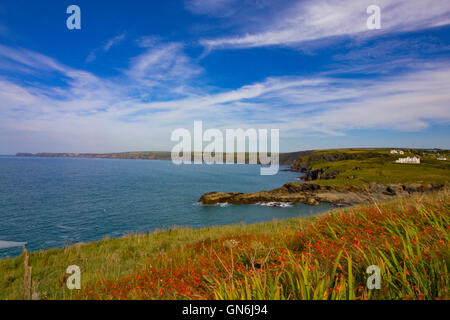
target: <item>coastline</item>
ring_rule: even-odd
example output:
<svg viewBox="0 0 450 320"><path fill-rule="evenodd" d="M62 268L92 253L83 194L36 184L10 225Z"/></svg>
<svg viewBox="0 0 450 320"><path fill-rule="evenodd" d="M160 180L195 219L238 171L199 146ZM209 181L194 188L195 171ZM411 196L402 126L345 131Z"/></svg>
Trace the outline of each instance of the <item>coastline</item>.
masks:
<svg viewBox="0 0 450 320"><path fill-rule="evenodd" d="M408 164L396 164L395 158L388 149L340 149L336 150L323 150L313 151L294 160L288 169L282 171L303 172L303 176L297 178L304 182L287 182L282 187L253 193L239 193L209 192L202 195L198 201L204 204L216 204L225 203L236 204L275 203L302 203L312 205L327 203L340 206L357 204L370 201L385 200L398 196L407 196L418 193L443 190L448 183L450 176L450 167L447 162L436 161L431 154L422 153L422 165L414 167ZM404 151L408 155L418 156L417 150L409 149Z"/></svg>
<svg viewBox="0 0 450 320"><path fill-rule="evenodd" d="M263 259L269 255L273 264L258 268L262 277L280 271L279 262L287 263L295 256L295 265L302 263L312 270L317 265L308 263L309 259L320 259L318 279L324 276L329 277L330 290L335 290L335 278L328 269L338 262L348 269L348 259L352 259L353 273L364 272L366 265L361 263L365 258L361 253L380 252L387 244L399 256L404 253L402 246L397 248L394 241L385 242L393 238L408 246L408 250L416 250L418 242L410 243L411 239L416 239L424 250L429 250L430 242L433 243L433 260L424 265L428 271L421 269L416 272L426 283L424 290L432 285L437 290L427 293L429 298L448 296L443 286L439 288L439 282L426 276L431 272L437 272L446 266L443 262L442 239L448 231L448 189L446 183L448 176L447 163L424 159L423 166L396 165L391 163L393 159L384 153L380 156L358 155L359 159L342 159L350 156L346 150L328 160L330 151L317 152L300 158L284 171L304 173L304 182L287 182L280 188L252 193L222 193L219 197L228 197L225 201L239 203L270 202L316 204L322 202L332 203L336 206L344 205L349 207L328 210L314 216L290 218L242 225L237 223L220 226L184 227L127 234L122 236L45 250L34 251L29 254L32 268L35 294L44 299L161 299L189 299L200 296L206 299L214 298L226 284L227 273L220 273L213 284L204 277L224 265L235 267L237 263L242 263L236 271L236 280L254 275L246 260L251 262L255 254ZM24 255L0 260L0 298L23 298L23 274L22 270ZM77 264L83 271L83 290L75 292L57 284L65 277L66 266ZM186 290L168 287L164 293L152 291L156 282L165 282L173 278L173 272L177 272L178 282L199 285ZM407 292L399 287L391 286L385 296L376 296L377 299L404 298ZM342 281L356 289L360 284L354 279L365 279L363 273L349 279L344 270L341 274ZM380 262L387 266L412 270L413 266L396 265L396 261L387 256ZM285 268L282 272L286 279L296 274ZM282 213L289 209L288 205L272 209ZM368 292L355 292L351 295L364 298ZM380 263L379 255L373 255L371 263ZM232 206L218 207L223 215ZM200 270L195 276L196 282L189 278L195 270ZM408 229L408 237L396 231ZM221 262L210 252L218 252ZM227 261L231 248L233 260ZM288 296L292 299L302 299L302 296ZM319 285L311 279L312 288ZM121 288L119 294L115 296L116 288ZM425 236L421 227L428 228ZM290 290L288 281L283 288ZM262 204L260 211L268 208ZM398 229L392 228L393 220ZM140 283L135 279L146 279ZM123 283L130 284L122 288ZM327 153L325 160L322 153ZM206 193L212 195L221 193Z"/></svg>
<svg viewBox="0 0 450 320"><path fill-rule="evenodd" d="M167 151L136 151L134 152L102 153L67 153L41 152L35 153L19 152L14 155L17 157L45 157L68 158L89 158L112 159L128 159L151 160L171 160L171 152ZM288 152L279 154L279 165L290 166L298 157L309 154L314 150L306 150L304 151ZM246 164L248 164L247 160L248 158L248 153L245 153ZM191 153L191 160L194 161L194 153ZM235 162L237 162L237 155L235 152ZM224 162L225 163L226 154L223 154ZM291 171L290 169L283 171ZM258 163L259 165L259 158Z"/></svg>
<svg viewBox="0 0 450 320"><path fill-rule="evenodd" d="M239 284L253 274L251 265L245 268L247 260L256 256L261 262L268 256L267 264L254 262L254 267L259 271L258 276L264 277L280 271L280 263L286 267L281 269L283 277L296 276L289 267L289 259L294 258L295 264L311 270L319 266L317 276L310 278L311 287L315 288L323 277L329 277L326 288L344 284L343 288L354 287L354 297L367 298L367 290L358 291L358 287L366 282L364 259L370 258L369 263L379 264L394 276L401 270L398 281L406 268L422 278L423 284L419 289L426 294L425 299L448 298L447 284L426 275L445 268L446 252L442 250L442 235L448 234L448 190L418 196L398 197L392 200L340 209L334 209L314 217L302 217L245 225L240 224L196 229L188 228L178 228L139 234L128 234L122 237L78 244L60 249L51 249L29 253L35 284L32 291L41 299L189 299L195 298L214 299L215 295L225 283L227 274L222 268L235 267L234 281ZM23 256L0 260L0 299L23 299ZM428 261L414 269L414 265L400 263L389 255L381 256L377 253L387 246L395 256L404 260L405 250L426 250ZM68 290L64 284L66 266L76 264L83 270L83 286L81 291ZM404 299L408 293L408 287L391 286L389 281L385 286L386 290L371 299ZM175 271L178 276L178 282L188 285L187 290L179 287L166 286L163 292L156 290L158 282L169 283ZM337 263L342 264L339 281L335 283L335 277L328 271ZM251 295L248 299L255 299L258 287L249 282ZM213 274L217 282L212 282L203 276L211 274L211 270L217 270L221 272ZM348 299L346 290L334 299ZM283 282L283 290L291 290L288 282ZM353 278L347 277L347 270L353 269ZM308 299L298 295L292 296L288 299ZM263 297L270 298L268 290ZM400 246L396 245L393 238L400 242ZM310 262L319 259L319 264ZM400 230L407 230L407 236ZM324 291L323 300L328 297Z"/></svg>
<svg viewBox="0 0 450 320"><path fill-rule="evenodd" d="M293 182L287 182L282 187L267 191L262 191L254 193L230 193L212 192L202 195L199 200L200 203L207 205L226 203L231 204L247 204L270 203L285 203L289 204L302 203L310 205L317 205L320 203L327 203L339 206L352 205L375 200L386 200L398 196L406 196L418 193L443 190L444 184L419 184L415 183L407 184L393 184L385 185L376 183L372 183L367 186L354 186L350 187L324 186L316 183L304 182L299 183Z"/></svg>

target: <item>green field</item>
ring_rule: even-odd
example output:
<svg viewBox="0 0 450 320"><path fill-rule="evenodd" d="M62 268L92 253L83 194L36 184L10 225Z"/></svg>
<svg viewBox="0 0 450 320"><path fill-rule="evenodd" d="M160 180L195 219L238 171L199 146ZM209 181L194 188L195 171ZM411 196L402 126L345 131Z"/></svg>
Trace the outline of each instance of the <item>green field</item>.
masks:
<svg viewBox="0 0 450 320"><path fill-rule="evenodd" d="M332 150L316 151L310 155L304 156L300 158L293 163L293 168L307 167L311 170L320 170L333 176L333 179L319 179L314 182L326 185L361 185L375 182L384 184L401 183L442 184L446 184L450 179L450 161L439 161L436 154L419 150L405 150L405 155L391 155L388 149L376 149L370 150L362 149L340 149ZM421 156L421 164L402 164L394 163L399 157L416 156ZM444 150L442 153L447 154Z"/></svg>

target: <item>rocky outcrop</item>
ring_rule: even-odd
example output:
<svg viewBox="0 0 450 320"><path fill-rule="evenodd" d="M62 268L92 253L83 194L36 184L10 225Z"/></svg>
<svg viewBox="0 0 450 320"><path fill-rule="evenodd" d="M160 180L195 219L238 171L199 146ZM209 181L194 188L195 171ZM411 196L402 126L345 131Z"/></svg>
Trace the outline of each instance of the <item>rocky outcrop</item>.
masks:
<svg viewBox="0 0 450 320"><path fill-rule="evenodd" d="M198 201L206 205L225 203L234 204L250 204L274 202L293 203L303 203L312 205L316 205L322 202L341 205L350 205L373 200L383 200L388 199L394 196L401 196L419 192L431 191L443 189L444 185L430 184L386 184L373 183L363 186L328 186L315 183L305 182L301 183L289 182L279 188L268 191L262 191L254 193L230 193L212 192L204 194Z"/></svg>
<svg viewBox="0 0 450 320"><path fill-rule="evenodd" d="M301 178L304 180L307 181L320 180L324 180L333 179L340 173L338 172L331 172L326 170L329 168L321 168L323 169L319 169L315 170L309 169L305 171L305 175Z"/></svg>

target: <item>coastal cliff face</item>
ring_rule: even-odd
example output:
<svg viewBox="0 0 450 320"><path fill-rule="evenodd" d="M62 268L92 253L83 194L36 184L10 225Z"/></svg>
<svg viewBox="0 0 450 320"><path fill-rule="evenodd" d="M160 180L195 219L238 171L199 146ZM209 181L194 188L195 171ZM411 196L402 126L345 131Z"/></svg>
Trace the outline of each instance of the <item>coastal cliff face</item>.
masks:
<svg viewBox="0 0 450 320"><path fill-rule="evenodd" d="M432 155L422 154L423 160L422 164L418 166L394 164L396 157L391 155L388 149L342 149L338 150L321 150L303 154L292 162L291 170L297 172L303 172L302 183L292 182L285 183L282 187L268 191L263 191L252 193L231 193L211 192L203 195L198 201L204 204L217 204L221 203L238 204L273 203L285 202L290 203L301 203L316 205L322 202L335 204L350 205L373 200L384 200L396 196L405 196L415 193L440 190L444 189L450 179L450 166L446 163L435 160ZM412 154L418 150L404 150Z"/></svg>
<svg viewBox="0 0 450 320"><path fill-rule="evenodd" d="M204 194L199 200L200 203L208 205L224 203L235 204L250 204L276 202L303 203L313 205L317 205L322 202L345 205L350 205L373 200L385 200L395 196L404 196L421 192L440 190L444 188L444 185L438 184L390 184L386 185L377 183L372 183L368 186L343 186L339 187L333 186L329 186L306 182L303 183L289 182L279 188L268 191L262 191L254 193L228 193L212 192Z"/></svg>

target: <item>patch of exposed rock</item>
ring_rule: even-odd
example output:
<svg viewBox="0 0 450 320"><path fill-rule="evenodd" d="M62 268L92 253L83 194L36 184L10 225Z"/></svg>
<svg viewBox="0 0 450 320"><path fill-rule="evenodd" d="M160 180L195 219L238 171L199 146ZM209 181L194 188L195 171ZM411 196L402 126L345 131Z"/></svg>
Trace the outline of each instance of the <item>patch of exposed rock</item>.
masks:
<svg viewBox="0 0 450 320"><path fill-rule="evenodd" d="M326 186L315 183L305 182L301 183L289 182L279 188L268 191L262 191L254 193L230 193L212 192L202 195L199 201L203 204L208 205L224 203L235 204L250 204L274 202L303 203L313 205L317 205L321 202L336 204L345 204L350 205L368 201L373 199L378 200L383 200L388 199L394 196L402 196L414 193L439 190L445 186L434 184L420 184L416 183L408 184L388 184L372 183L367 186Z"/></svg>

